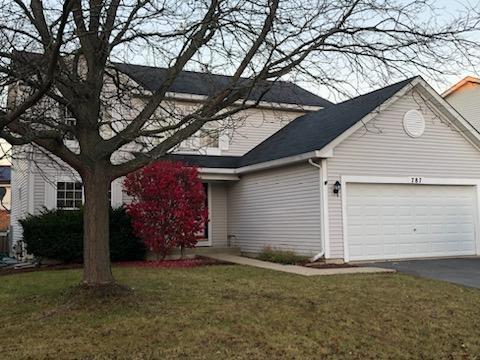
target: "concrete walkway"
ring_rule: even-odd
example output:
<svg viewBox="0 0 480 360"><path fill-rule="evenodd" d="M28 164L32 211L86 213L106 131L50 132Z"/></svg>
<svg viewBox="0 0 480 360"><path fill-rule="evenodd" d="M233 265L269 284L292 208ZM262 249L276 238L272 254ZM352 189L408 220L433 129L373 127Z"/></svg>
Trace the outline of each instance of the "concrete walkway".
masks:
<svg viewBox="0 0 480 360"><path fill-rule="evenodd" d="M218 260L237 264L250 266L284 272L306 276L332 275L345 274L374 273L392 273L397 272L393 269L389 269L376 267L359 267L337 268L328 268L322 269L293 265L285 265L263 261L251 258L227 254L209 254L208 257Z"/></svg>

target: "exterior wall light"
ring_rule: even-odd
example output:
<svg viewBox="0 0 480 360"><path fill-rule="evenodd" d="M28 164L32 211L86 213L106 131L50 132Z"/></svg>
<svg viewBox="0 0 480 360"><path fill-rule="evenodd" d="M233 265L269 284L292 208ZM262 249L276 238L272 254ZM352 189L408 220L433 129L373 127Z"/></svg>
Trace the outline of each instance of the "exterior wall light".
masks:
<svg viewBox="0 0 480 360"><path fill-rule="evenodd" d="M339 194L341 187L341 183L338 181L336 181L333 187L333 193L337 196L339 196Z"/></svg>

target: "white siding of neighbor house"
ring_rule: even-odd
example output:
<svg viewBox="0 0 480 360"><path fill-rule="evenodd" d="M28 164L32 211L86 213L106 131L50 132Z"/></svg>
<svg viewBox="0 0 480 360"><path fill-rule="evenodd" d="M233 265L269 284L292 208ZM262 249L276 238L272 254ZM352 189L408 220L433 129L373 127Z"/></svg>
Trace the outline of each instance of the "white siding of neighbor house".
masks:
<svg viewBox="0 0 480 360"><path fill-rule="evenodd" d="M423 177L448 178L471 178L480 179L480 151L468 142L458 130L448 126L445 120L440 120L417 94L409 92L381 113L365 127L361 128L340 144L334 150L334 157L328 159L329 209L330 244L330 254L332 258L343 258L343 238L341 196L334 196L332 188L333 184L343 175ZM402 120L405 112L411 109L419 109L423 112L426 123L425 133L419 138L411 138L404 132Z"/></svg>
<svg viewBox="0 0 480 360"><path fill-rule="evenodd" d="M13 244L22 239L22 228L18 221L27 215L29 210L29 170L28 172L29 164L28 160L13 160L11 171L12 196L11 201L11 215L12 243Z"/></svg>
<svg viewBox="0 0 480 360"><path fill-rule="evenodd" d="M242 252L253 253L260 253L264 247L294 251L299 254L311 256L321 251L319 184L319 169L305 163L297 165L244 175L239 182L229 186L228 197L228 233L232 240L232 245L239 246Z"/></svg>
<svg viewBox="0 0 480 360"><path fill-rule="evenodd" d="M451 94L445 98L465 119L466 119L480 132L480 84L472 83L468 83Z"/></svg>

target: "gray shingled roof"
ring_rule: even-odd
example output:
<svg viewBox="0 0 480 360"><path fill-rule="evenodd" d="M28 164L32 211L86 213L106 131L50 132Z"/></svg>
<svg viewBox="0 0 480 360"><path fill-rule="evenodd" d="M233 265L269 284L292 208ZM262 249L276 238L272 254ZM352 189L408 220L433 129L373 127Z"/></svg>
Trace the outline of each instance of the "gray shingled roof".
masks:
<svg viewBox="0 0 480 360"><path fill-rule="evenodd" d="M264 81L255 87L249 96L249 100L256 100L267 90L266 94L263 95L262 100L266 102L310 106L326 107L332 105L331 102L308 91L291 82L279 81L274 82ZM223 75L205 73L188 71L181 71L168 91L176 93L209 96L214 94L219 90L228 86L231 77ZM112 62L111 64L119 71L127 75L148 91L156 91L162 84L166 78L167 69L163 68L131 64ZM15 66L20 66L30 71L35 71L38 66L45 66L45 60L40 53L17 51L15 54ZM245 81L249 79L242 79Z"/></svg>
<svg viewBox="0 0 480 360"><path fill-rule="evenodd" d="M161 158L163 160L179 161L188 164L206 168L235 168L238 166L239 156L216 156L206 155L184 154L169 154Z"/></svg>
<svg viewBox="0 0 480 360"><path fill-rule="evenodd" d="M291 104L297 105L327 107L333 104L331 102L316 95L292 83L283 81L270 82L266 81L255 87L249 97L250 100L257 100L262 93L271 86L267 93L263 96L262 100L267 102ZM169 91L176 93L210 96L214 94L220 89L226 88L229 84L230 76L187 71L182 71L174 81ZM152 91L156 91L162 84L165 81L167 69L163 68L145 66L120 63L112 63L119 71L124 73L134 80L147 90Z"/></svg>
<svg viewBox="0 0 480 360"><path fill-rule="evenodd" d="M411 78L346 101L315 112L308 113L297 118L268 138L244 155L240 157L191 155L187 157L177 159L191 164L195 164L201 167L222 167L233 168L245 166L302 154L321 149L397 93L415 78Z"/></svg>

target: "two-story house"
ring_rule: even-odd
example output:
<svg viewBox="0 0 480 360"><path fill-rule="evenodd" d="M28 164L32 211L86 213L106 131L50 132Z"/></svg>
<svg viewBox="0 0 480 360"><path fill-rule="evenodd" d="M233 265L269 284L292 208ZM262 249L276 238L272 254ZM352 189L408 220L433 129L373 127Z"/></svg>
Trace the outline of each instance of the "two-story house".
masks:
<svg viewBox="0 0 480 360"><path fill-rule="evenodd" d="M258 253L265 247L292 250L299 254L339 261L353 261L475 255L480 254L480 136L472 125L475 119L467 120L421 78L414 77L337 104L333 104L290 83L276 83L259 108L244 112L232 132L206 128L166 157L199 166L203 181L207 184L210 221L205 239L198 245L216 248L236 247L245 253ZM44 164L39 168L33 160L15 163L12 178L12 213L13 237L17 242L22 236L17 220L29 213L37 213L44 207L76 208L82 204L82 185L72 172L64 172ZM193 103L206 95L204 74L185 72L171 88L172 101ZM121 64L118 69L146 89L154 90L162 80L162 69ZM118 206L127 201L119 179L112 183L111 200L113 206ZM225 77L219 76L213 81L225 81Z"/></svg>
<svg viewBox="0 0 480 360"><path fill-rule="evenodd" d="M235 124L223 127L210 123L196 135L186 140L175 150L175 154L184 154L180 159L198 158L202 178L206 185L209 208L209 222L204 239L199 240L199 246L214 246L219 247L234 246L229 240L227 228L227 184L239 180L239 176L228 173L238 157L242 156L295 118L309 111L315 111L330 105L330 102L291 83L277 81L266 95L258 108L244 111L235 118ZM12 238L14 243L22 238L22 230L18 220L29 214L37 214L46 208L78 209L83 203L83 190L79 176L67 166L53 161L38 153L29 154L26 159L24 148L13 148L20 156L13 156L13 175ZM173 101L177 108L195 106L213 89L221 87L229 78L224 76L185 71L180 74L169 90L168 101ZM153 90L163 82L166 69L126 64L115 64L116 68L148 92ZM129 201L128 197L122 190L123 177L112 182L110 196L112 207L117 207ZM59 109L57 115L67 122L76 120L70 119L67 109ZM117 107L108 114L113 117L121 111ZM132 96L131 102L141 101L141 97Z"/></svg>

